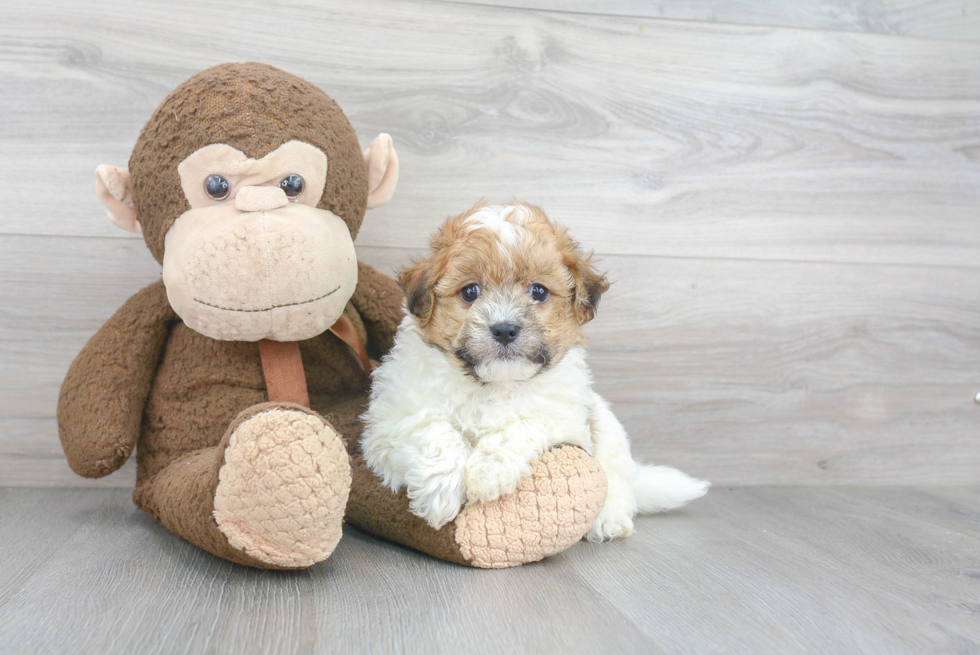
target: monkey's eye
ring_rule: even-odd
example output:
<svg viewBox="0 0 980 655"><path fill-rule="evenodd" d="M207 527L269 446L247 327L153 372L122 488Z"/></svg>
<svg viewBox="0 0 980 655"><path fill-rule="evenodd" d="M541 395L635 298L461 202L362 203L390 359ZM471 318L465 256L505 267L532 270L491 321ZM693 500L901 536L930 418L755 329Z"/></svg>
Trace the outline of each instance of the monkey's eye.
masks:
<svg viewBox="0 0 980 655"><path fill-rule="evenodd" d="M460 296L463 301L468 304L471 304L477 300L480 296L480 292L481 290L479 285L475 283L464 286L460 292Z"/></svg>
<svg viewBox="0 0 980 655"><path fill-rule="evenodd" d="M546 301L550 295L549 290L542 285L538 284L532 284L530 288L530 295L535 302L542 303Z"/></svg>
<svg viewBox="0 0 980 655"><path fill-rule="evenodd" d="M299 196L302 192L304 188L304 180L300 175L292 174L280 181L279 186L285 193L287 197L293 199Z"/></svg>
<svg viewBox="0 0 980 655"><path fill-rule="evenodd" d="M230 184L226 179L219 175L210 175L205 181L205 190L208 196L215 200L221 201L227 198L230 192Z"/></svg>

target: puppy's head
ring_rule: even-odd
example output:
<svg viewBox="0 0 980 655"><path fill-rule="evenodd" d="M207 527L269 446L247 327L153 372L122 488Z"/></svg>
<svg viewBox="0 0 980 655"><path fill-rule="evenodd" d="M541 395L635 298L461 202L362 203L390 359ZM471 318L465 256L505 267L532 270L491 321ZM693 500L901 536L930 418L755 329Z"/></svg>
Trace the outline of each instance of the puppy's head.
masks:
<svg viewBox="0 0 980 655"><path fill-rule="evenodd" d="M400 273L399 280L408 295L408 311L415 317L427 340L453 357L462 368L482 382L524 381L560 360L569 349L581 340L581 327L594 317L601 294L608 289L608 281L596 271L591 260L565 230L551 222L539 208L525 204L490 206L479 203L469 211L448 220L429 242L433 252Z"/></svg>

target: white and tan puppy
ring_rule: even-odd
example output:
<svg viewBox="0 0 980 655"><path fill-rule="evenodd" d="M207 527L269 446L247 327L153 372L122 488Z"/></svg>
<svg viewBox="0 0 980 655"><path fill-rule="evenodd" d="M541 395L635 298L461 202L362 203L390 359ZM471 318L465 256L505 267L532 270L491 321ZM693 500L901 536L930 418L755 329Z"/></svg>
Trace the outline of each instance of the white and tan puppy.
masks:
<svg viewBox="0 0 980 655"><path fill-rule="evenodd" d="M624 536L632 532L634 514L671 510L705 494L708 484L669 467L640 465L631 458L629 438L603 398L593 391L581 327L593 317L600 297L609 285L564 229L552 223L539 208L527 205L486 206L482 204L449 221L431 238L432 253L402 272L399 279L407 293L409 313L400 325L393 349L374 373L370 407L363 417L365 424L362 448L367 464L394 492L406 487L411 510L437 529L454 518L466 502L488 502L514 491L535 460L555 444L580 446L598 460L609 481L606 502L587 538L596 541Z"/></svg>

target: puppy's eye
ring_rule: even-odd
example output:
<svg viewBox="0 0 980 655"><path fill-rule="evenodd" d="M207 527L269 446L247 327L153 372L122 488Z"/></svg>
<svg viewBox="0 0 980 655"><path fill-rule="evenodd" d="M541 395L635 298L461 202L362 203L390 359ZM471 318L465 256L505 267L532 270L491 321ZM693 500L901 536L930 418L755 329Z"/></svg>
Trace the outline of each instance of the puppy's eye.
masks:
<svg viewBox="0 0 980 655"><path fill-rule="evenodd" d="M466 286L460 291L460 296L463 301L468 304L471 304L477 300L480 296L480 286L474 283Z"/></svg>
<svg viewBox="0 0 980 655"><path fill-rule="evenodd" d="M279 187L282 188L288 198L293 199L297 198L302 192L304 188L304 179L299 175L294 174L286 177L279 182Z"/></svg>
<svg viewBox="0 0 980 655"><path fill-rule="evenodd" d="M542 303L546 301L550 295L549 290L542 285L538 284L533 284L530 288L530 293L532 298L535 302Z"/></svg>
<svg viewBox="0 0 980 655"><path fill-rule="evenodd" d="M205 190L208 196L215 200L224 200L229 196L230 190L230 184L226 179L219 175L209 175L205 181Z"/></svg>

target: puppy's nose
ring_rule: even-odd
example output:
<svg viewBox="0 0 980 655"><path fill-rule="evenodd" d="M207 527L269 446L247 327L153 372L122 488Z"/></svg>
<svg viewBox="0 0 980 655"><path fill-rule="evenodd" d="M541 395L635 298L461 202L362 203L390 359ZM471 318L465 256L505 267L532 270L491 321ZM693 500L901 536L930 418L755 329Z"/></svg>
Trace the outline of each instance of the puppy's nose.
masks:
<svg viewBox="0 0 980 655"><path fill-rule="evenodd" d="M277 186L246 186L239 189L235 198L235 207L239 210L245 212L270 211L287 205L289 201L283 189Z"/></svg>
<svg viewBox="0 0 980 655"><path fill-rule="evenodd" d="M498 323L489 328L495 340L503 345L507 345L516 339L520 332L520 326L514 323Z"/></svg>

